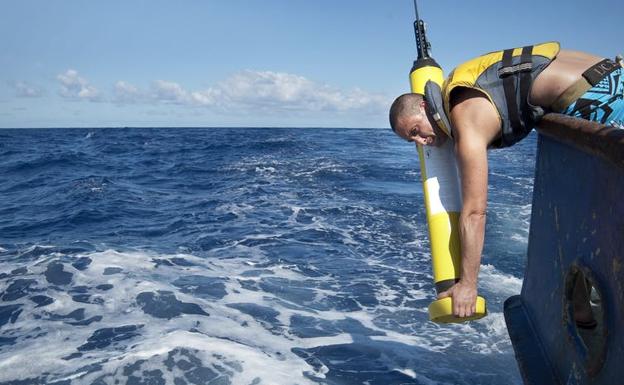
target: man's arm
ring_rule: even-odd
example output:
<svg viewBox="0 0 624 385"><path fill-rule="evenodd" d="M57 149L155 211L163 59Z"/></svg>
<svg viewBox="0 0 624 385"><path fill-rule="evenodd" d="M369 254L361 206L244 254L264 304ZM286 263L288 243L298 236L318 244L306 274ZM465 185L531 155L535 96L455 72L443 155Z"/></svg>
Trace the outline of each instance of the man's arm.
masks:
<svg viewBox="0 0 624 385"><path fill-rule="evenodd" d="M440 299L449 296L453 297L453 313L460 317L467 317L475 313L478 275L484 240L487 203L488 171L487 148L500 132L499 117L490 101L477 91L469 90L463 90L455 100L451 112L451 119L453 123L456 154L460 172L463 203L459 221L460 238L462 249L462 257L461 276L459 282L447 291L439 295Z"/></svg>

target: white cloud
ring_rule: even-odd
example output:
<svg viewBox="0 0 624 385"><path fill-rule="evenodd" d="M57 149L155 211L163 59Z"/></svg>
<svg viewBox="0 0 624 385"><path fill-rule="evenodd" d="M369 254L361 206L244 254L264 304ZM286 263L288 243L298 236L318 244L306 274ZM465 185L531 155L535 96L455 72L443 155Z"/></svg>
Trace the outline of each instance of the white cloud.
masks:
<svg viewBox="0 0 624 385"><path fill-rule="evenodd" d="M57 75L57 79L61 84L60 95L66 98L75 99L82 99L92 101L97 101L101 100L100 92L94 87L84 78L80 77L77 71L69 68L65 73Z"/></svg>
<svg viewBox="0 0 624 385"><path fill-rule="evenodd" d="M12 84L16 92L16 97L25 97L29 98L40 97L43 95L43 90L38 87L25 82L17 81Z"/></svg>
<svg viewBox="0 0 624 385"><path fill-rule="evenodd" d="M188 90L176 82L161 80L155 81L147 93L125 82L118 82L115 87L116 100L121 103L150 102L206 107L224 112L255 113L314 112L322 111L345 112L362 112L379 113L386 110L390 102L384 95L367 92L361 89L342 90L331 86L314 82L300 75L268 71L255 71L247 70L235 74L207 89L194 91Z"/></svg>
<svg viewBox="0 0 624 385"><path fill-rule="evenodd" d="M182 86L177 83L168 81L158 80L153 83L152 88L152 98L157 101L169 102L173 103L182 104L190 104L190 100L188 92L184 90Z"/></svg>
<svg viewBox="0 0 624 385"><path fill-rule="evenodd" d="M127 82L123 81L118 81L114 87L114 101L117 103L137 103L135 102L145 101L146 97L142 91L137 87Z"/></svg>
<svg viewBox="0 0 624 385"><path fill-rule="evenodd" d="M247 110L271 110L276 112L285 111L347 111L385 108L388 100L380 94L369 93L359 89L343 90L327 85L314 82L302 76L293 74L268 71L252 71L248 70L233 75L207 91L220 96L216 103L224 103L226 107Z"/></svg>

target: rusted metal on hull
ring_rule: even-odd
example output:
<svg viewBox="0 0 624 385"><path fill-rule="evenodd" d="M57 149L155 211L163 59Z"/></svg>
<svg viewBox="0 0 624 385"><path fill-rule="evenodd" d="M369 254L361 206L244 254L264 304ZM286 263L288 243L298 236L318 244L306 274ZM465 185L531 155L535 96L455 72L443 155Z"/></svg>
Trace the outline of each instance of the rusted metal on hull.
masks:
<svg viewBox="0 0 624 385"><path fill-rule="evenodd" d="M567 144L589 154L598 156L617 167L624 167L624 130L560 114L547 114L540 122L538 130L540 134L552 138L556 141Z"/></svg>
<svg viewBox="0 0 624 385"><path fill-rule="evenodd" d="M617 384L624 375L624 131L594 123L555 114L545 116L540 124L527 263L521 295L509 298L505 304L505 317L522 376L526 384ZM594 294L600 298L600 313L594 310L598 325L595 329L587 331L579 329L575 323L572 302L574 283L577 277L585 278L594 288Z"/></svg>

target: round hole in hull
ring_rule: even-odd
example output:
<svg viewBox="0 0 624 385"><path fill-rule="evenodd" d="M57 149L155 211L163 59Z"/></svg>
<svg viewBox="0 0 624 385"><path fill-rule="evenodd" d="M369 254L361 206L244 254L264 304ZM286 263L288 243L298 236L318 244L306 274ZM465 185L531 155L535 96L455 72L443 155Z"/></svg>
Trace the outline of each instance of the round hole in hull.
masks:
<svg viewBox="0 0 624 385"><path fill-rule="evenodd" d="M573 266L568 273L566 280L565 312L564 316L568 329L571 342L583 362L588 375L592 376L597 374L603 366L606 349L605 311L599 286L593 277L590 270L579 266Z"/></svg>

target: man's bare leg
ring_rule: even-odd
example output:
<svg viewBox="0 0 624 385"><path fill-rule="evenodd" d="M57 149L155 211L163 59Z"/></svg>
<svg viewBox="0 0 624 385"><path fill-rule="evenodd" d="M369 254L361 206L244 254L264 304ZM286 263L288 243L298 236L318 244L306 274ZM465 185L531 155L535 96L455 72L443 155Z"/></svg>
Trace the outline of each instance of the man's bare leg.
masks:
<svg viewBox="0 0 624 385"><path fill-rule="evenodd" d="M591 286L583 276L579 274L576 279L575 286L573 292L573 299L572 297L574 315L574 319L578 327L588 329L592 329L596 327L596 322L592 310L590 300Z"/></svg>

